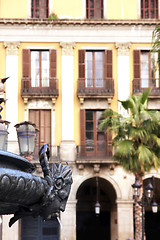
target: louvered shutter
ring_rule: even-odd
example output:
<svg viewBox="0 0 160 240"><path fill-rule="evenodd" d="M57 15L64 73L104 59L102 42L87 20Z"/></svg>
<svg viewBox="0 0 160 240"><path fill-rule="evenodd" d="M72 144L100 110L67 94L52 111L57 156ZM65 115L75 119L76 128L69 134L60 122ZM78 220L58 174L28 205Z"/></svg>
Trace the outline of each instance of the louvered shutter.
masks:
<svg viewBox="0 0 160 240"><path fill-rule="evenodd" d="M105 50L104 61L104 77L105 81L104 85L107 90L109 91L113 90L113 78L112 71L113 73L112 66L112 50Z"/></svg>
<svg viewBox="0 0 160 240"><path fill-rule="evenodd" d="M30 77L31 73L30 75L31 71L31 59L30 50L28 49L23 49L22 54L22 89L29 89L31 86L31 81Z"/></svg>
<svg viewBox="0 0 160 240"><path fill-rule="evenodd" d="M21 240L39 240L38 235L38 218L28 217L24 217L26 218L22 218L21 223Z"/></svg>
<svg viewBox="0 0 160 240"><path fill-rule="evenodd" d="M107 156L112 156L112 135L110 131L108 130L107 129L106 136L106 141L107 149L106 147Z"/></svg>
<svg viewBox="0 0 160 240"><path fill-rule="evenodd" d="M84 89L85 85L85 50L79 50L78 60L79 64L79 84L78 88L80 89Z"/></svg>
<svg viewBox="0 0 160 240"><path fill-rule="evenodd" d="M57 220L53 218L44 222L42 218L40 217L36 218L30 217L26 217L21 219L21 240L58 240L59 238L59 225Z"/></svg>
<svg viewBox="0 0 160 240"><path fill-rule="evenodd" d="M105 79L112 79L113 78L112 73L112 50L106 50L105 53L105 62L104 60L105 67L104 71Z"/></svg>
<svg viewBox="0 0 160 240"><path fill-rule="evenodd" d="M81 148L80 150L82 155L85 155L86 143L86 125L85 121L86 123L85 111L86 110L82 109L80 111L80 136L81 144Z"/></svg>
<svg viewBox="0 0 160 240"><path fill-rule="evenodd" d="M133 87L133 91L136 90L140 89L141 86L140 81L141 76L140 75L140 50L134 50L133 53L133 66L134 64L133 68L134 74Z"/></svg>
<svg viewBox="0 0 160 240"><path fill-rule="evenodd" d="M50 50L50 87L56 89L56 85L57 71L57 51L55 49L51 49L53 50Z"/></svg>
<svg viewBox="0 0 160 240"><path fill-rule="evenodd" d="M30 71L31 73L30 68L30 64L31 60L30 55L30 50L28 49L23 49L22 56L23 68L22 72L23 76L23 78L30 78Z"/></svg>

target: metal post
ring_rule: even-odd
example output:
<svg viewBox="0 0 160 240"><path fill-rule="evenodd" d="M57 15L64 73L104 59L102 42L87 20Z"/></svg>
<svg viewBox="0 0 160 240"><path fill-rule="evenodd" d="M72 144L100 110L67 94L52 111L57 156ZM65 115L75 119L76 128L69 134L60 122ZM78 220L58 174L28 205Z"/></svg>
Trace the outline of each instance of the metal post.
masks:
<svg viewBox="0 0 160 240"><path fill-rule="evenodd" d="M144 240L144 200L142 196L142 240Z"/></svg>

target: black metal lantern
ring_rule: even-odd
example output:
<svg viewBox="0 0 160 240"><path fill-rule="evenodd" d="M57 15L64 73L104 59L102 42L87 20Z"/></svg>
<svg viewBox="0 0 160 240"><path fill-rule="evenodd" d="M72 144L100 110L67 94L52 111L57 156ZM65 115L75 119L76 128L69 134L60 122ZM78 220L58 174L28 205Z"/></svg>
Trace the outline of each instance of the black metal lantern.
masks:
<svg viewBox="0 0 160 240"><path fill-rule="evenodd" d="M154 201L151 206L152 206L152 211L153 213L157 213L158 211L158 204Z"/></svg>
<svg viewBox="0 0 160 240"><path fill-rule="evenodd" d="M95 214L98 216L100 213L100 206L101 208L98 198L98 186L99 188L98 183L98 177L96 177L96 199L95 210Z"/></svg>
<svg viewBox="0 0 160 240"><path fill-rule="evenodd" d="M140 183L139 185L138 179L136 179L134 185L133 183L132 187L134 190L133 196L136 201L138 199L140 194L139 193L139 189L140 189L142 185Z"/></svg>
<svg viewBox="0 0 160 240"><path fill-rule="evenodd" d="M100 214L100 203L97 201L95 205L95 214L98 215Z"/></svg>
<svg viewBox="0 0 160 240"><path fill-rule="evenodd" d="M153 198L153 189L154 191L153 186L150 181L147 186L145 188L145 196L148 202L152 202L151 201Z"/></svg>
<svg viewBox="0 0 160 240"><path fill-rule="evenodd" d="M1 120L0 118L0 148L1 150L5 150L6 152L7 148L7 144L8 134L8 130L9 122L4 120Z"/></svg>
<svg viewBox="0 0 160 240"><path fill-rule="evenodd" d="M20 155L23 156L28 156L33 154L35 146L36 137L38 130L34 127L36 127L36 125L30 122L26 121L20 123L15 125L17 132L19 147L20 151Z"/></svg>

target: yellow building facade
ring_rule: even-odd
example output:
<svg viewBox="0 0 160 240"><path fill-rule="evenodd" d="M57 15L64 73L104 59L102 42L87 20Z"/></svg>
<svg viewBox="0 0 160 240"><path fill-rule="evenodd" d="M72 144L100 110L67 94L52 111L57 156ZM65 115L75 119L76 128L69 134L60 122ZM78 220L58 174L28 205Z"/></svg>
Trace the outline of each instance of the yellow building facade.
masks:
<svg viewBox="0 0 160 240"><path fill-rule="evenodd" d="M51 153L51 161L69 162L73 171L73 182L71 192L65 212L61 214L62 230L54 219L53 226L43 226L43 221L39 219L36 223L31 219L20 221L8 229L8 222L9 216L2 216L1 235L1 240L16 240L31 239L42 240L59 239L82 240L86 239L125 240L134 237L134 222L132 189L131 185L134 181L134 176L115 164L112 157L111 136L99 130L98 125L101 112L107 108L111 108L126 116L128 116L116 99L126 100L130 94L142 92L145 88L152 87L149 102L149 109L160 109L160 95L159 72L153 80L154 63L157 56L152 58L150 52L152 45L152 32L160 22L160 0L154 0L60 0L0 0L0 78L9 77L5 84L7 101L2 114L3 119L11 122L9 129L8 146L8 151L19 153L17 139L14 124L29 120L35 123L40 130L37 144L37 148L45 142L49 142ZM101 208L100 216L95 215L94 211L97 195ZM38 157L36 153L32 161L36 167L36 174L40 175ZM160 179L160 172L146 173L144 179L148 179L154 174L157 180ZM152 239L146 230L146 240ZM149 218L153 219L149 208L148 213ZM49 230L40 231L40 229L53 229ZM150 223L146 219L146 226ZM98 190L96 183L98 178Z"/></svg>

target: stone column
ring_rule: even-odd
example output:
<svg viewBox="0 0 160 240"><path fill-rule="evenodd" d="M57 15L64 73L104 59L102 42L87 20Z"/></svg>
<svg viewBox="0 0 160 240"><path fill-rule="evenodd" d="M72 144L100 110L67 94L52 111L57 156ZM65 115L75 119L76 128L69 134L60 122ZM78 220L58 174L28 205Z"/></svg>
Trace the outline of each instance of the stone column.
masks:
<svg viewBox="0 0 160 240"><path fill-rule="evenodd" d="M75 240L76 238L76 205L77 201L68 201L66 207L65 211L62 213L61 214L61 218L62 228L60 234L60 239L62 240L66 238L67 239L71 240Z"/></svg>
<svg viewBox="0 0 160 240"><path fill-rule="evenodd" d="M116 43L115 45L118 51L118 99L121 100L126 100L130 95L130 67L129 54L129 50L131 46L131 43L125 42L127 43ZM121 104L122 103L118 103L118 112L123 115L126 116L128 116L128 114L124 109Z"/></svg>
<svg viewBox="0 0 160 240"><path fill-rule="evenodd" d="M20 233L19 228L19 221L16 222L16 224L15 222L11 228L10 228L8 224L11 217L12 219L13 215L3 215L2 218L2 240L15 240L19 239L19 231Z"/></svg>
<svg viewBox="0 0 160 240"><path fill-rule="evenodd" d="M18 49L21 43L17 42L4 42L4 48L6 48L6 77L10 77L9 78L6 82L6 98L8 99L6 103L6 120L10 122L8 140L8 151L14 152L16 153L18 152L17 137L16 131L14 127L14 125L18 123Z"/></svg>
<svg viewBox="0 0 160 240"><path fill-rule="evenodd" d="M125 240L131 238L133 238L134 233L133 228L133 202L131 201L117 201L117 215L118 233L118 240Z"/></svg>
<svg viewBox="0 0 160 240"><path fill-rule="evenodd" d="M70 43L65 42L61 42L60 45L62 48L62 141L60 147L60 155L62 160L66 161L74 161L75 159L75 152L74 131L74 63L73 50L75 47L75 43L70 42Z"/></svg>

